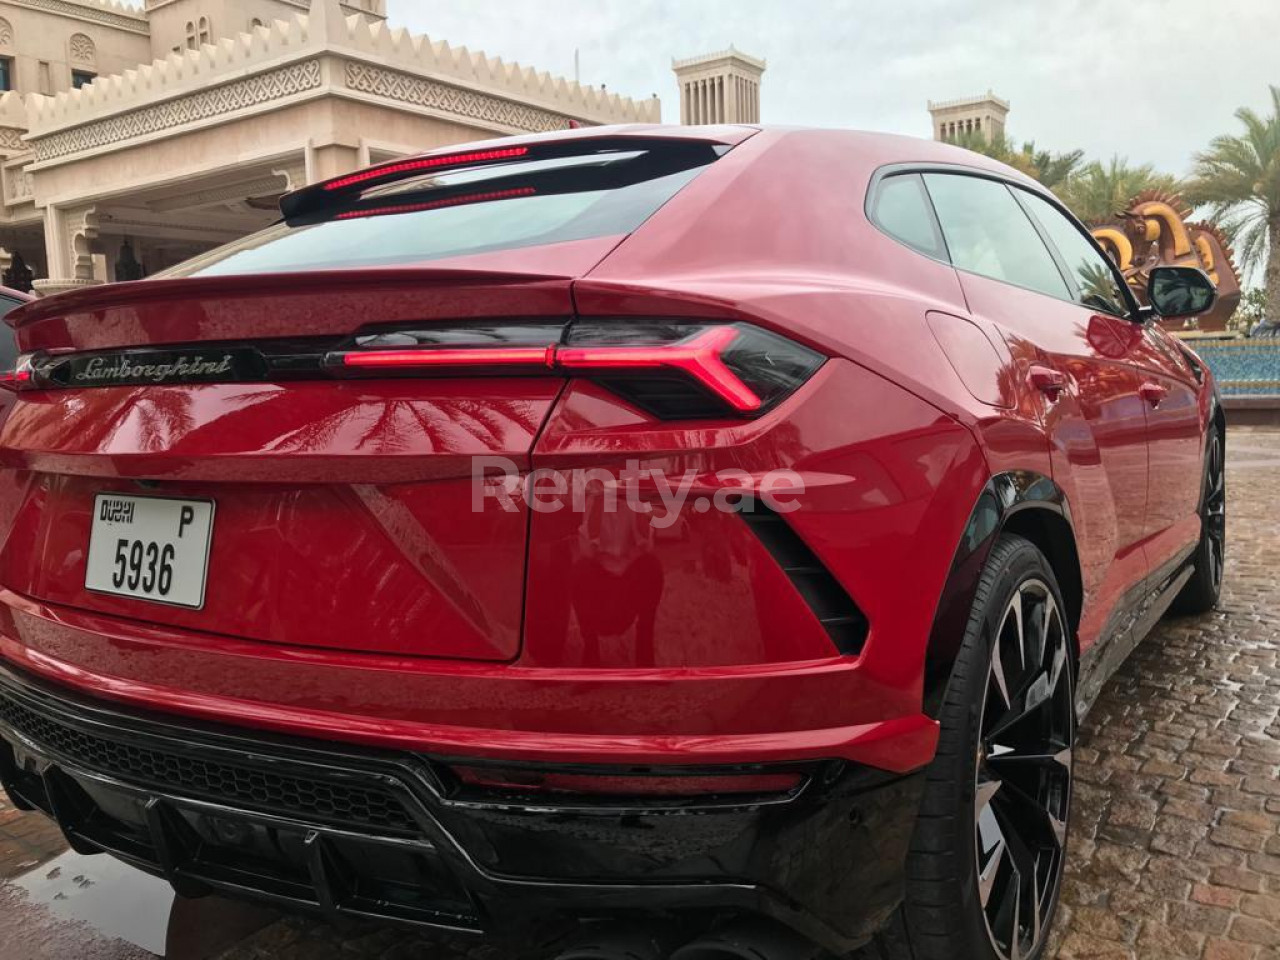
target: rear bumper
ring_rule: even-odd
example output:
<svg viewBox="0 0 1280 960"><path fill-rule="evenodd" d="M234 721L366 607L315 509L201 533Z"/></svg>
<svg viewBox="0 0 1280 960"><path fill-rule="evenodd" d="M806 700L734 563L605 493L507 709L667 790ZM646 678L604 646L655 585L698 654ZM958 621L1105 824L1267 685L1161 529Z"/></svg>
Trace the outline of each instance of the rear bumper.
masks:
<svg viewBox="0 0 1280 960"><path fill-rule="evenodd" d="M672 801L526 798L461 790L438 756L256 734L147 714L68 694L25 675L0 667L0 778L16 804L54 816L78 851L108 852L166 879L187 896L213 891L293 906L532 941L552 940L575 919L660 914L692 923L731 914L770 917L832 950L844 952L867 938L900 900L904 859L923 783L921 775L900 776L836 761L806 765L802 785L782 795Z"/></svg>
<svg viewBox="0 0 1280 960"><path fill-rule="evenodd" d="M921 713L918 683L896 677L893 685L871 674L854 658L695 669L565 669L359 654L260 643L167 628L41 603L0 587L0 661L92 697L198 720L379 748L533 763L745 764L837 759L901 775L919 770L932 760L938 738L937 722Z"/></svg>

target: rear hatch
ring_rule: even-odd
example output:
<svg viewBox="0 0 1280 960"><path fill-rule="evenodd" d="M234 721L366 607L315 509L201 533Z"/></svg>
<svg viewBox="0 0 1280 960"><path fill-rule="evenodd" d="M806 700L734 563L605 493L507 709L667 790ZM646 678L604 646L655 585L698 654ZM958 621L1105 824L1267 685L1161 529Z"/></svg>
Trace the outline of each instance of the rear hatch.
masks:
<svg viewBox="0 0 1280 960"><path fill-rule="evenodd" d="M526 508L519 496L477 510L478 497L513 471L527 471L531 450L565 380L549 359L573 318L572 284L726 148L685 136L674 140L585 138L431 155L321 184L285 199L286 221L152 280L105 286L36 303L14 315L21 350L18 401L0 431L0 522L8 532L0 558L0 585L40 601L201 632L307 648L504 661L519 654L528 528Z"/></svg>

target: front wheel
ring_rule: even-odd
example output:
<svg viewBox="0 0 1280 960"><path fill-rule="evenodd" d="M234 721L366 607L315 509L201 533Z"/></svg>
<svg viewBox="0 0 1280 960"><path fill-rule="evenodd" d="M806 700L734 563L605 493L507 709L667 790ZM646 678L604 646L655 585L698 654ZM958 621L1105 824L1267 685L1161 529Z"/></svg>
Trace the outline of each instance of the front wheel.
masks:
<svg viewBox="0 0 1280 960"><path fill-rule="evenodd" d="M940 715L941 733L909 854L905 902L895 925L880 938L880 953L891 960L1035 960L1043 954L1058 900L1064 866L1072 783L1072 751L1075 735L1072 642L1061 593L1047 560L1030 541L1005 534L995 544L986 565Z"/></svg>

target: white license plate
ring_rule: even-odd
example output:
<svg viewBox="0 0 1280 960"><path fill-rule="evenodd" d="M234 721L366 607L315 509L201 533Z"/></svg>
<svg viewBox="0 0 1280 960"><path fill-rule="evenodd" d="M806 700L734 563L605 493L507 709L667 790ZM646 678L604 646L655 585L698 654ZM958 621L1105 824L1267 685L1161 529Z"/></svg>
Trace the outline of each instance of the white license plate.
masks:
<svg viewBox="0 0 1280 960"><path fill-rule="evenodd" d="M96 495L85 580L88 590L192 608L203 607L214 512L213 501L168 499L109 493Z"/></svg>

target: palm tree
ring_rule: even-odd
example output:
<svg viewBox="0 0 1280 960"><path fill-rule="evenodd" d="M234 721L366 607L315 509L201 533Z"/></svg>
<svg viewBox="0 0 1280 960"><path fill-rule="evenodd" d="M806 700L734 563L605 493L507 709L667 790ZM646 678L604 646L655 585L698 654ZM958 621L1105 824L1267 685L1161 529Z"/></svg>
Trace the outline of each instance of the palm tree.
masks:
<svg viewBox="0 0 1280 960"><path fill-rule="evenodd" d="M1076 150L1065 153L1052 153L1035 149L1034 140L1023 144L1023 152L1031 157L1032 164L1036 171L1035 177L1048 189L1056 190L1067 182L1075 175L1084 156L1084 150Z"/></svg>
<svg viewBox="0 0 1280 960"><path fill-rule="evenodd" d="M1157 172L1152 165L1131 166L1125 157L1113 156L1107 164L1097 161L1091 162L1068 179L1059 191L1060 198L1086 224L1097 224L1111 219L1126 206L1131 199L1143 191L1156 189L1172 193L1180 190L1180 184L1173 176Z"/></svg>
<svg viewBox="0 0 1280 960"><path fill-rule="evenodd" d="M1237 110L1234 116L1245 126L1243 136L1222 135L1211 141L1209 149L1197 155L1194 175L1186 194L1189 202L1209 207L1212 216L1227 233L1245 270L1265 265L1268 320L1280 323L1280 86L1271 86L1272 109L1269 116L1262 117L1248 107Z"/></svg>
<svg viewBox="0 0 1280 960"><path fill-rule="evenodd" d="M1009 137L1002 134L990 136L980 131L965 131L947 141L956 145L1002 162L1037 180L1050 189L1056 188L1070 177L1083 158L1083 151L1078 150L1065 153L1054 153L1037 149L1033 141L1024 142L1019 148Z"/></svg>

